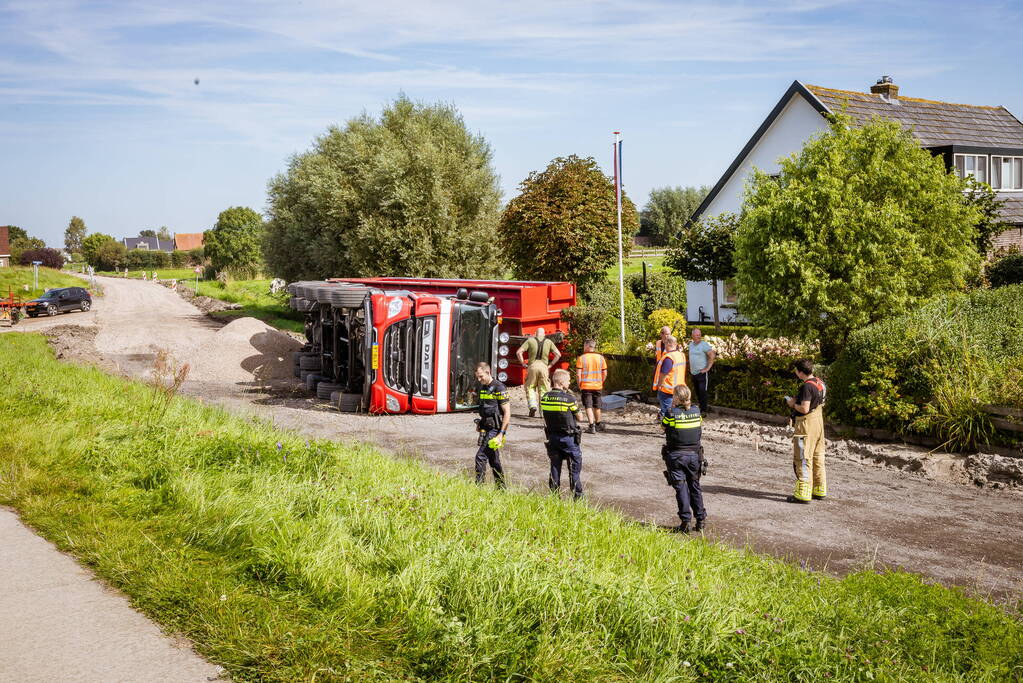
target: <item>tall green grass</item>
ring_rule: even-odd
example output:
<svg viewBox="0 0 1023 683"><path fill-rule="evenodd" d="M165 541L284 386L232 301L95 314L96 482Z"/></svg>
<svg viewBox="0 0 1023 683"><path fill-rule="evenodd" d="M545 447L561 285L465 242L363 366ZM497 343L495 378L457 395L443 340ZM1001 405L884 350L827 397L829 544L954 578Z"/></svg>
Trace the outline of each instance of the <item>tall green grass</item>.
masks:
<svg viewBox="0 0 1023 683"><path fill-rule="evenodd" d="M10 290L15 296L26 300L40 296L48 289L73 286L84 287L88 284L82 279L51 268L40 267L38 279L39 287L33 289L33 270L31 266L12 266L0 268L0 298L6 299ZM29 285L29 290L25 292L24 285Z"/></svg>
<svg viewBox="0 0 1023 683"><path fill-rule="evenodd" d="M257 279L255 280L233 280L225 283L217 281L200 281L198 290L200 294L231 303L240 304L241 310L217 312L216 317L232 318L245 316L255 317L274 327L299 332L304 331L303 315L291 309L287 304L289 296L286 292L276 295L269 294L270 279ZM195 280L179 282L179 286L186 286L195 290Z"/></svg>
<svg viewBox="0 0 1023 683"><path fill-rule="evenodd" d="M0 502L17 507L23 519L128 594L136 605L170 629L188 635L207 657L226 666L235 680L536 680L541 681L798 680L1011 680L1023 674L1023 631L1017 615L903 573L859 573L839 580L754 554L667 534L583 504L513 491L501 492L360 446L313 441L197 403L87 369L57 364L39 335L0 336Z"/></svg>

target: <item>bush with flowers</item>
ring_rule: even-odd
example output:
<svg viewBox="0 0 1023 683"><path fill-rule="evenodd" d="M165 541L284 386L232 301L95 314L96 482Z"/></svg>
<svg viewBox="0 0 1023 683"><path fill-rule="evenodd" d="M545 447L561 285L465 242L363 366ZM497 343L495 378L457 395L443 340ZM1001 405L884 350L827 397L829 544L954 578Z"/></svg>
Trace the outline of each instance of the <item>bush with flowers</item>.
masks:
<svg viewBox="0 0 1023 683"><path fill-rule="evenodd" d="M798 387L798 382L791 368L793 361L804 357L816 360L819 355L819 345L785 338L756 338L744 335L740 336L733 333L726 337L704 336L713 347L717 354L709 385L710 402L715 405L774 414L787 414L788 410L783 401L785 395L794 395Z"/></svg>

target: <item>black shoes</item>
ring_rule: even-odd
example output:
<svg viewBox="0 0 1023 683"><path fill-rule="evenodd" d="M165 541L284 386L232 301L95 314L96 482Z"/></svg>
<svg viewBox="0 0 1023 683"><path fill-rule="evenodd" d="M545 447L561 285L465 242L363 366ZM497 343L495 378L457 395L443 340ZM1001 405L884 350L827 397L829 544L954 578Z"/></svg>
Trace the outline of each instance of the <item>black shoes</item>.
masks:
<svg viewBox="0 0 1023 683"><path fill-rule="evenodd" d="M597 428L595 424L591 422L587 428L587 433L592 434L596 434L597 432Z"/></svg>
<svg viewBox="0 0 1023 683"><path fill-rule="evenodd" d="M672 533L676 533L680 534L689 535L690 531L688 524L683 523L676 527L672 528Z"/></svg>
<svg viewBox="0 0 1023 683"><path fill-rule="evenodd" d="M705 524L704 525L704 520L697 520L694 529L694 531L699 532L703 531Z"/></svg>
<svg viewBox="0 0 1023 683"><path fill-rule="evenodd" d="M532 418L536 416L537 409L534 407L530 407L529 410L529 417Z"/></svg>
<svg viewBox="0 0 1023 683"><path fill-rule="evenodd" d="M607 430L606 426L602 422L598 422L597 424L596 422L596 430L599 432L606 432Z"/></svg>

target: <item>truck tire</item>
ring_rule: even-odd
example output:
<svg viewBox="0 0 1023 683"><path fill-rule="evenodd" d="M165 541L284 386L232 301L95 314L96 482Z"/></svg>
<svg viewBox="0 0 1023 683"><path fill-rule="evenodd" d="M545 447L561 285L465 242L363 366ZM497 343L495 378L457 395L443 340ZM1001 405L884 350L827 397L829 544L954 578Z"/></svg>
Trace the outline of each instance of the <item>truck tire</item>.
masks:
<svg viewBox="0 0 1023 683"><path fill-rule="evenodd" d="M312 355L306 356L299 358L298 365L300 369L305 370L318 371L322 369L321 358L317 353Z"/></svg>
<svg viewBox="0 0 1023 683"><path fill-rule="evenodd" d="M296 365L293 371L294 377L299 378L301 378L303 372L300 367Z"/></svg>
<svg viewBox="0 0 1023 683"><path fill-rule="evenodd" d="M328 381L320 381L316 387L316 393L318 398L324 400L330 400L331 395L341 390L343 386L339 384Z"/></svg>
<svg viewBox="0 0 1023 683"><path fill-rule="evenodd" d="M337 286L329 291L329 303L335 307L340 308L356 308L361 307L366 297L369 293L369 288L362 286L353 285L349 286Z"/></svg>
<svg viewBox="0 0 1023 683"><path fill-rule="evenodd" d="M347 413L352 413L361 412L362 406L362 395L357 393L348 393L338 392L336 401L332 401L340 412Z"/></svg>
<svg viewBox="0 0 1023 683"><path fill-rule="evenodd" d="M307 389L314 392L319 383L330 380L328 378L321 374L313 372L307 375L305 379Z"/></svg>
<svg viewBox="0 0 1023 683"><path fill-rule="evenodd" d="M330 304L330 297L332 290L336 288L336 285L322 285L315 288L314 297L317 303L322 304Z"/></svg>

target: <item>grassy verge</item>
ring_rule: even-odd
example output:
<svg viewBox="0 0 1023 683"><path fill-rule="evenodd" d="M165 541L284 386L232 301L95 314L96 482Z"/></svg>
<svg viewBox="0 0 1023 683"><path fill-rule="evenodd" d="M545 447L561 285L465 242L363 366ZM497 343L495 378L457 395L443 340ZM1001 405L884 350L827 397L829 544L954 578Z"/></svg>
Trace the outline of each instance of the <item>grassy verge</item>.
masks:
<svg viewBox="0 0 1023 683"><path fill-rule="evenodd" d="M199 294L231 303L239 304L242 308L237 310L214 313L216 317L230 318L248 316L257 318L274 327L299 332L304 331L303 315L289 308L287 304L287 295L283 294L276 296L269 294L270 280L266 279L231 281L225 284L218 281L199 281ZM179 286L186 286L195 290L195 280L179 282Z"/></svg>
<svg viewBox="0 0 1023 683"><path fill-rule="evenodd" d="M48 289L73 286L80 287L86 286L86 281L82 279L55 269L43 267L39 267L39 288L32 288L33 278L33 270L31 266L13 266L0 269L0 298L6 298L10 288L14 295L23 299L35 298L43 294ZM25 285L29 285L29 292L24 289Z"/></svg>
<svg viewBox="0 0 1023 683"><path fill-rule="evenodd" d="M384 456L366 447L310 441L190 400L166 398L149 388L91 370L58 364L38 335L8 334L0 341L0 413L0 502L16 507L24 520L128 594L136 605L168 628L190 637L207 657L226 666L235 680L744 680L1010 680L1023 673L1023 630L1017 616L902 573L860 573L838 580L754 554L669 535L585 505L534 495L477 488L466 479Z"/></svg>
<svg viewBox="0 0 1023 683"><path fill-rule="evenodd" d="M144 271L149 278L155 270L159 279L191 279L194 283L195 273L192 268L165 268L167 269L155 268L157 269L135 270L128 271L127 278L141 279ZM95 274L112 277L124 277L124 271L99 271Z"/></svg>
<svg viewBox="0 0 1023 683"><path fill-rule="evenodd" d="M648 272L656 272L664 270L663 261L665 256L661 255L646 255L648 256L625 257L623 265L624 267L624 275L642 272L642 264L644 261L648 263ZM617 281L618 273L618 264L616 259L614 264L608 268L607 272L609 277Z"/></svg>

